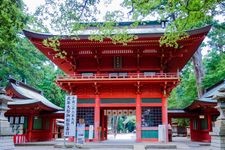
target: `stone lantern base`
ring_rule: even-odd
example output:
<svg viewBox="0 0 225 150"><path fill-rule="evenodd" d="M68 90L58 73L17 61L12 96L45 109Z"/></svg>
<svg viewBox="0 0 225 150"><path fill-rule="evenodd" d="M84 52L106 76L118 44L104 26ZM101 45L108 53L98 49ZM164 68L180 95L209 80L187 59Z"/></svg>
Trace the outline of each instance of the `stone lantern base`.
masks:
<svg viewBox="0 0 225 150"><path fill-rule="evenodd" d="M0 136L0 150L14 150L15 148L13 141L13 136Z"/></svg>
<svg viewBox="0 0 225 150"><path fill-rule="evenodd" d="M13 100L8 96L6 96L5 91L3 91L0 87L0 150L13 150L14 148L13 135L12 130L9 123L7 119L4 115L5 113L9 108L7 107L7 103Z"/></svg>
<svg viewBox="0 0 225 150"><path fill-rule="evenodd" d="M216 122L215 123L215 127L213 127L213 132L210 133L211 137L211 149L216 150L225 150L225 88L222 88L218 90L218 93L213 96L214 97L212 98L217 100L217 106L214 108L217 108L220 114L219 115Z"/></svg>
<svg viewBox="0 0 225 150"><path fill-rule="evenodd" d="M214 150L225 150L225 120L217 120L215 123L215 127L213 127L213 132L210 132L211 138L211 149Z"/></svg>

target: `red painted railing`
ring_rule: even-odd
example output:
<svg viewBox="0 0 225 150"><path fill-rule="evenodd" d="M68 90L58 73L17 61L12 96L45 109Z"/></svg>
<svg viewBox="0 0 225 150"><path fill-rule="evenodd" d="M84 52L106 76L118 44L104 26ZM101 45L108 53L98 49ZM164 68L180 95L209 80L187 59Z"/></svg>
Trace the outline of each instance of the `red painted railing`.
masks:
<svg viewBox="0 0 225 150"><path fill-rule="evenodd" d="M113 74L100 73L102 74L90 74L86 75L80 74L72 75L58 76L57 80L117 80L115 79L122 80L134 80L138 79L142 80L149 79L155 80L164 79L179 79L179 77L178 73L152 73L148 74L142 73L129 73Z"/></svg>
<svg viewBox="0 0 225 150"><path fill-rule="evenodd" d="M19 144L27 142L26 135L24 134L20 134L22 135L14 135L13 138L14 144Z"/></svg>

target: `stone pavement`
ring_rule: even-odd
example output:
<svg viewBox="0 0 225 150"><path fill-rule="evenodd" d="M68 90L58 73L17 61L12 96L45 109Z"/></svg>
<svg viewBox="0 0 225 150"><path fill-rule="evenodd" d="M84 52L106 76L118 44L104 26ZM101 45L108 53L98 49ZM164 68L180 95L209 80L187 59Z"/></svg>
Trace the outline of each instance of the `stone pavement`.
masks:
<svg viewBox="0 0 225 150"><path fill-rule="evenodd" d="M82 148L80 150L84 149L85 150L133 150L157 150L161 149L166 150L166 149L191 150L210 150L210 144L208 143L194 142L189 141L191 140L184 137L173 137L173 142L170 142L166 144L144 142L142 143L135 143L134 141L124 140L110 140L98 143L88 143ZM65 150L65 148L54 148L54 141L50 142L42 142L30 143L30 145L20 146L16 146L16 150L60 150L64 149ZM75 150L72 148L67 148L67 150ZM61 139L61 145L63 145L63 141Z"/></svg>

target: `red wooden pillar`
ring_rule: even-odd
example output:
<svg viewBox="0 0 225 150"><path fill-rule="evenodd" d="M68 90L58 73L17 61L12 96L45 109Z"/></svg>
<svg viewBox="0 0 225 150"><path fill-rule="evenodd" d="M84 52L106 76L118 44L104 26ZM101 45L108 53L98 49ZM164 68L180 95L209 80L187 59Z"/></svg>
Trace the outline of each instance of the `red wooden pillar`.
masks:
<svg viewBox="0 0 225 150"><path fill-rule="evenodd" d="M207 117L208 131L208 141L212 142L211 141L211 135L210 137L209 132L212 132L212 124L211 113L209 113L211 112L207 113Z"/></svg>
<svg viewBox="0 0 225 150"><path fill-rule="evenodd" d="M55 138L55 133L54 120L55 119L51 118L49 120L50 125L49 126L49 136L48 140L51 140ZM47 118L46 117L46 119L47 119Z"/></svg>
<svg viewBox="0 0 225 150"><path fill-rule="evenodd" d="M107 130L108 122L107 123L108 118L106 114L104 117L105 122L104 129L104 140L107 140L107 138L108 128Z"/></svg>
<svg viewBox="0 0 225 150"><path fill-rule="evenodd" d="M212 130L212 120L211 113L210 112L206 114L208 123L208 131L211 132Z"/></svg>
<svg viewBox="0 0 225 150"><path fill-rule="evenodd" d="M162 98L162 124L166 126L166 142L168 142L168 119L167 104L167 98L168 97L164 96Z"/></svg>
<svg viewBox="0 0 225 150"><path fill-rule="evenodd" d="M28 129L27 138L28 142L31 142L32 135L33 123L33 115L29 115L28 124Z"/></svg>
<svg viewBox="0 0 225 150"><path fill-rule="evenodd" d="M95 138L94 136L94 141L99 141L100 139L99 135L100 136L99 130L100 132L100 100L99 95L96 95L95 100L95 104L94 119L94 132Z"/></svg>
<svg viewBox="0 0 225 150"><path fill-rule="evenodd" d="M101 122L100 120L101 132L101 139L99 140L103 141L101 140L106 140L107 138L107 116L104 115L104 110L100 110L100 114Z"/></svg>
<svg viewBox="0 0 225 150"><path fill-rule="evenodd" d="M172 118L170 117L168 117L168 125L169 123L172 127Z"/></svg>
<svg viewBox="0 0 225 150"><path fill-rule="evenodd" d="M138 92L136 99L136 140L137 142L141 142L141 100L140 95Z"/></svg>
<svg viewBox="0 0 225 150"><path fill-rule="evenodd" d="M192 135L193 129L193 117L190 117L190 139L192 142L192 137L193 133Z"/></svg>

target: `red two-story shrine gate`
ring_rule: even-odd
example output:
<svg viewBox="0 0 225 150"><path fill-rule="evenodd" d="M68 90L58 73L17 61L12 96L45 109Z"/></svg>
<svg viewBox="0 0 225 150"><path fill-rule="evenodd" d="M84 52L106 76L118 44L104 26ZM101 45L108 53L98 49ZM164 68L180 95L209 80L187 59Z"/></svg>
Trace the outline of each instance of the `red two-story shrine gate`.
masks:
<svg viewBox="0 0 225 150"><path fill-rule="evenodd" d="M107 39L100 42L94 41L90 41L88 38L92 30L98 30L92 27L79 34L80 41L68 36L59 36L60 49L66 51L67 54L64 60L55 56L56 52L52 49L43 45L43 40L52 37L53 35L37 33L28 31L24 31L25 34L33 44L61 69L67 74L57 78L57 84L63 89L70 93L78 96L78 118L84 118L87 132L88 130L88 125L94 125L94 141L107 139L107 114L103 113L109 110L122 110L122 113L125 110L136 112L136 141L158 141L158 125L162 124L167 125L168 121L167 114L167 98L171 90L176 86L179 81L179 72L184 66L196 51L208 32L210 28L209 26L199 29L193 30L188 32L190 36L188 38L178 41L178 48L160 46L159 40L164 31L159 23L154 22L150 22L128 30L129 33L137 35L138 39L132 41L126 44L114 44L111 40ZM85 136L88 137L88 131Z"/></svg>

